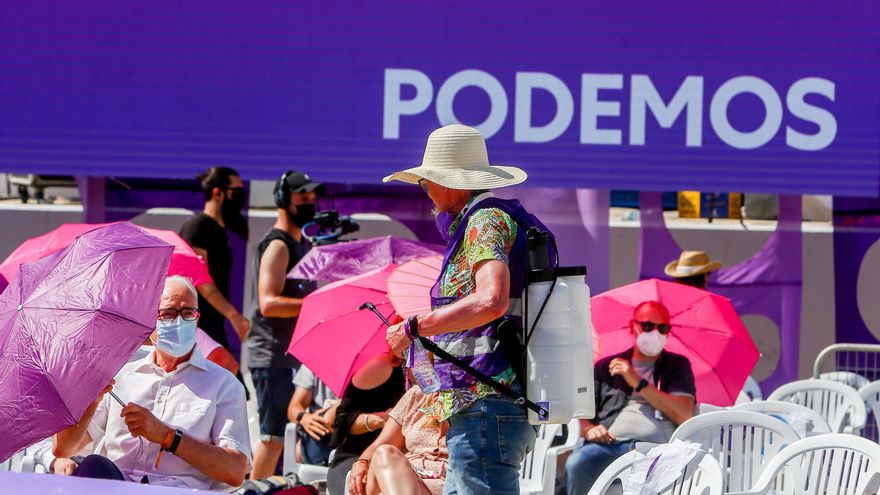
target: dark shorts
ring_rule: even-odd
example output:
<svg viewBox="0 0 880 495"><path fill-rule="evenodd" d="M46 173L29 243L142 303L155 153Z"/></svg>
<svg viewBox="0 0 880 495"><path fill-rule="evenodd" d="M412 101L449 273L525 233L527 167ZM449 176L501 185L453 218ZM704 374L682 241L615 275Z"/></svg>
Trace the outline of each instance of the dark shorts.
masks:
<svg viewBox="0 0 880 495"><path fill-rule="evenodd" d="M261 441L283 443L286 426L288 422L287 413L289 403L295 389L291 377L291 368L251 368L250 370L256 393L260 423L260 429Z"/></svg>

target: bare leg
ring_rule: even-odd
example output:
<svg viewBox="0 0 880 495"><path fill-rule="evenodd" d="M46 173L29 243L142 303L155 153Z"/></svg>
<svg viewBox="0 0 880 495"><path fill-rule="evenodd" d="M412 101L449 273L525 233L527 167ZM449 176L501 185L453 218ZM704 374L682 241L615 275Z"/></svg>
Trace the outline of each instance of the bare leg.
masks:
<svg viewBox="0 0 880 495"><path fill-rule="evenodd" d="M268 477L274 474L281 453L283 449L283 443L277 442L266 442L264 441L259 444L254 454L253 461L253 467L250 478L253 479L259 479Z"/></svg>
<svg viewBox="0 0 880 495"><path fill-rule="evenodd" d="M389 445L382 445L373 453L367 478L367 495L409 495L413 494L432 495L420 481L418 476L403 453L396 447Z"/></svg>

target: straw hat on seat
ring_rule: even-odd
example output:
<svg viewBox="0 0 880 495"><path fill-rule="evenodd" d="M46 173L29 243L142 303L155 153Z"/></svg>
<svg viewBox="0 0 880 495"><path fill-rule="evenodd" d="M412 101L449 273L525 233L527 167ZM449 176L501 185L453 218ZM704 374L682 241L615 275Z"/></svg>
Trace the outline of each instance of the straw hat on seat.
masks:
<svg viewBox="0 0 880 495"><path fill-rule="evenodd" d="M683 251L678 260L673 260L666 265L665 270L666 275L676 278L690 277L711 272L723 266L719 261L711 261L709 257L705 251Z"/></svg>
<svg viewBox="0 0 880 495"><path fill-rule="evenodd" d="M450 189L467 190L491 189L515 185L527 180L527 173L519 168L510 166L494 166L489 163L484 137L477 129L459 124L452 124L440 128L431 133L428 139L422 162L419 166L394 173L384 178L383 183L395 180L416 184L423 178Z"/></svg>

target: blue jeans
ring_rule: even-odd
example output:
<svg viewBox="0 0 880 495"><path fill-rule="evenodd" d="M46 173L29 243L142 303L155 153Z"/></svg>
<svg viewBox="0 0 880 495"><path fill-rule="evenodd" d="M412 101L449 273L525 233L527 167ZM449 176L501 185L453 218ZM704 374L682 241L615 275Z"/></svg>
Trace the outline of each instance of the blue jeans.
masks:
<svg viewBox="0 0 880 495"><path fill-rule="evenodd" d="M497 495L519 495L519 470L524 457L534 446L537 431L528 422L525 409L508 398L493 395L480 400L451 417L446 437L449 457L444 495L486 494Z"/></svg>
<svg viewBox="0 0 880 495"><path fill-rule="evenodd" d="M580 448L576 450L568 457L565 466L567 481L567 495L585 495L603 471L614 461L619 457L628 452L634 447L635 441L621 441L608 444L586 443Z"/></svg>

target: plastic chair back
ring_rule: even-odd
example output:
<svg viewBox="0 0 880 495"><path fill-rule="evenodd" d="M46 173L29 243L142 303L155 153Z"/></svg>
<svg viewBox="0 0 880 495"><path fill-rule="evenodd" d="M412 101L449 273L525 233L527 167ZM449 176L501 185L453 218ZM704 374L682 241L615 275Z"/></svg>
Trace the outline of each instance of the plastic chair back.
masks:
<svg viewBox="0 0 880 495"><path fill-rule="evenodd" d="M737 405L732 408L734 410L742 410L756 412L769 415L786 423L789 424L789 419L788 415L800 415L806 418L810 424L807 430L807 435L799 435L802 437L812 434L818 434L831 433L831 429L827 422L820 414L805 406L790 402L769 401L758 401Z"/></svg>
<svg viewBox="0 0 880 495"><path fill-rule="evenodd" d="M880 485L880 445L867 439L845 434L825 434L802 439L785 448L773 459L750 491L740 493L759 494L800 495L851 495L876 494Z"/></svg>
<svg viewBox="0 0 880 495"><path fill-rule="evenodd" d="M781 421L760 413L738 410L729 410L709 413L693 417L678 427L670 438L699 443L725 470L724 485L726 491L736 491L748 489L758 478L773 457L783 448L799 439L799 435L790 427Z"/></svg>
<svg viewBox="0 0 880 495"><path fill-rule="evenodd" d="M827 421L833 432L844 433L857 433L864 427L866 420L866 412L865 403L857 391L848 385L819 379L807 379L789 383L781 386L768 396L768 400L776 400L796 403L807 407L817 412Z"/></svg>
<svg viewBox="0 0 880 495"><path fill-rule="evenodd" d="M662 491L660 495L719 495L723 493L722 468L712 456L705 454L701 456L699 454L685 469L680 477L670 486ZM629 480L632 466L638 455L636 451L631 451L616 460L604 470L589 491L587 495L608 495L621 493Z"/></svg>

